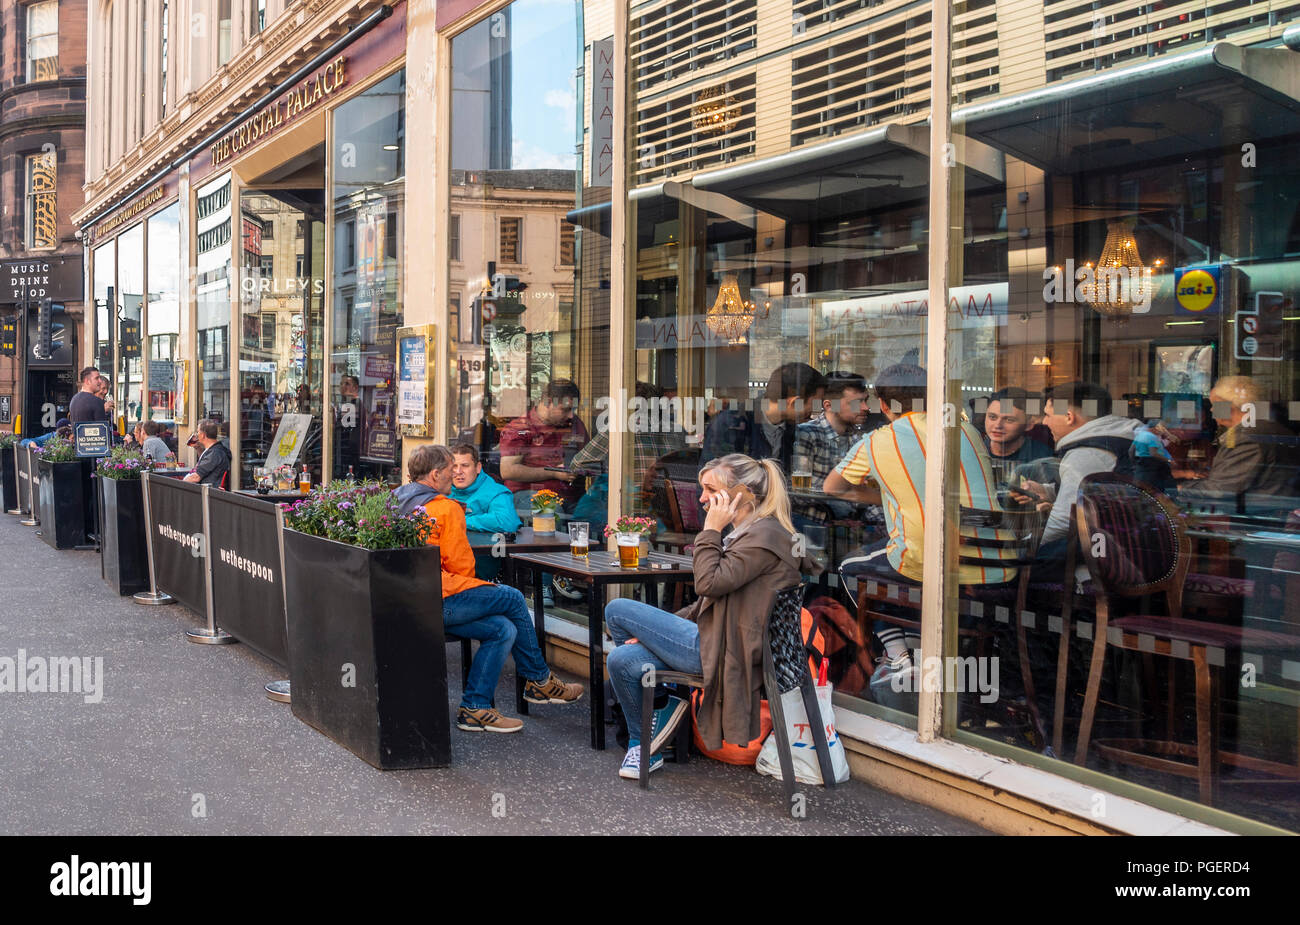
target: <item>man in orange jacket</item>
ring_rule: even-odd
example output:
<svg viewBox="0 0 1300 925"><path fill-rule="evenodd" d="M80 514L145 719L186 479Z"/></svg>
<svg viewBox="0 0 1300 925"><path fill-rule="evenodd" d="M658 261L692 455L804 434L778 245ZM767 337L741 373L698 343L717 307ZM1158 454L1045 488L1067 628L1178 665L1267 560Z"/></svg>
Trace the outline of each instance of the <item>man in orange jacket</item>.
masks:
<svg viewBox="0 0 1300 925"><path fill-rule="evenodd" d="M571 703L580 699L584 690L581 684L562 682L551 673L542 654L531 617L522 594L514 588L494 584L475 578L475 559L467 538L465 514L458 503L444 495L451 489L453 456L446 447L430 445L418 448L407 461L408 483L394 492L404 514L423 507L434 526L427 543L440 547L444 626L458 636L481 641L466 681L457 718L459 730L513 733L522 730L523 721L503 716L490 706L507 653L514 655L516 669L525 679L524 699L531 703Z"/></svg>

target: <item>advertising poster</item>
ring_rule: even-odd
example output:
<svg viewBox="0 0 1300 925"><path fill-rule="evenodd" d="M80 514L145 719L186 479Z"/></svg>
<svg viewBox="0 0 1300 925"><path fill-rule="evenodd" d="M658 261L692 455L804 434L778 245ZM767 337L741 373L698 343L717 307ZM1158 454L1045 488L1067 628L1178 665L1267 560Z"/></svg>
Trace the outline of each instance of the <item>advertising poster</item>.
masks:
<svg viewBox="0 0 1300 925"><path fill-rule="evenodd" d="M397 418L399 424L423 428L425 422L425 401L427 389L427 348L425 336L417 334L400 337L398 341L399 351L399 369Z"/></svg>
<svg viewBox="0 0 1300 925"><path fill-rule="evenodd" d="M269 470L282 465L294 465L305 442L312 422L312 415L293 413L283 415L271 445L265 464Z"/></svg>

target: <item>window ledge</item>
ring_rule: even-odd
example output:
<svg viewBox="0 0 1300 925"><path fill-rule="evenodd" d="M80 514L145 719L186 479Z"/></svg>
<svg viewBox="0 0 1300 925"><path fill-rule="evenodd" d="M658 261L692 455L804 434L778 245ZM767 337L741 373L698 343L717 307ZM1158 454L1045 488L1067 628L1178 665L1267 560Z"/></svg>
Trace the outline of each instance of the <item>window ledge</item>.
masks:
<svg viewBox="0 0 1300 925"><path fill-rule="evenodd" d="M1229 831L1188 819L1112 793L1104 793L1106 810L1104 818L1093 816L1094 798L1100 792L1095 788L945 739L922 744L912 730L840 707L835 707L836 730L845 737L920 763L953 776L1027 800L1052 810L1123 834L1138 835L1230 835Z"/></svg>

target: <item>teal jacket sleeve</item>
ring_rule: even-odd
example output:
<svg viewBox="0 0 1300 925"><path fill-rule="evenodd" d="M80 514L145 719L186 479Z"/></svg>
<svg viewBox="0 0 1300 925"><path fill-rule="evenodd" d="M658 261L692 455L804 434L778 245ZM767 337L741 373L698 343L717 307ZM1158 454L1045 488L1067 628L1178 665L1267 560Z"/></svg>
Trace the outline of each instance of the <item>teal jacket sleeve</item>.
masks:
<svg viewBox="0 0 1300 925"><path fill-rule="evenodd" d="M484 532L516 532L522 524L515 509L512 493L505 489L494 494L489 503L486 511L467 516L467 529L471 531ZM480 505L475 503L476 508Z"/></svg>

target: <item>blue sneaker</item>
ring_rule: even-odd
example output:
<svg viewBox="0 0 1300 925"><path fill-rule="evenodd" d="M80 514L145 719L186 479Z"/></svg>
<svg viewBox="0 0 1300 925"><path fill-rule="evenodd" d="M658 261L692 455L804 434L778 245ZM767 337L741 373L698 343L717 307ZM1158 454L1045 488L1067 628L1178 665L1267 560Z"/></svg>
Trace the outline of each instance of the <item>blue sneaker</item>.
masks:
<svg viewBox="0 0 1300 925"><path fill-rule="evenodd" d="M638 744L628 749L618 773L621 778L635 780L639 780L640 772L641 746ZM653 754L650 759L648 771L652 773L662 767L664 762L661 755Z"/></svg>
<svg viewBox="0 0 1300 925"><path fill-rule="evenodd" d="M666 705L653 711L650 734L650 747L652 754L657 754L665 743L669 741L688 708L688 703L684 698L669 695Z"/></svg>

